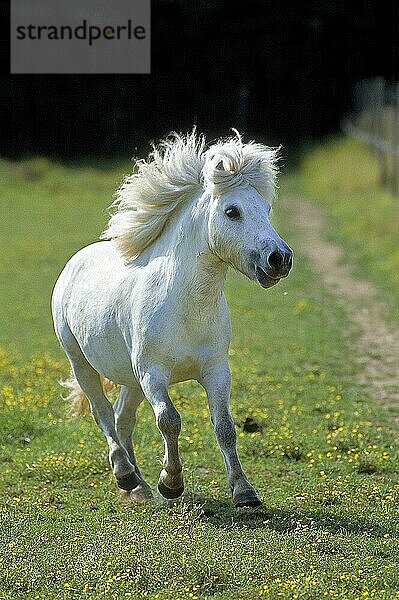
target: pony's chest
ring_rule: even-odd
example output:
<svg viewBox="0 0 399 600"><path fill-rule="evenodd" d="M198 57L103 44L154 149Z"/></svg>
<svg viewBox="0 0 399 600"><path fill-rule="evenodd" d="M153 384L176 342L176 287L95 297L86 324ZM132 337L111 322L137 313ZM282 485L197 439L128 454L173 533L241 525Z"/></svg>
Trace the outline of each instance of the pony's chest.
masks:
<svg viewBox="0 0 399 600"><path fill-rule="evenodd" d="M156 362L163 365L169 371L171 384L192 379L197 380L200 378L204 365L213 360L214 356L219 354L218 343L212 336L186 335L186 331L177 336L176 331L173 334L160 336L157 340L155 344L151 343L147 346L146 359L151 358Z"/></svg>
<svg viewBox="0 0 399 600"><path fill-rule="evenodd" d="M227 308L223 305L214 310L204 309L199 315L197 310L187 311L185 304L180 302L173 298L174 302L165 303L152 313L148 312L144 327L142 321L138 323L137 336L141 338L141 343L137 345L139 352L137 357L139 366L146 365L150 362L158 363L168 370L171 383L175 383L192 379L196 380L200 379L204 368L218 360L222 360L227 356L228 346L230 339L230 323Z"/></svg>
<svg viewBox="0 0 399 600"><path fill-rule="evenodd" d="M204 368L220 360L227 355L228 343L228 338L225 336L215 336L213 332L208 335L189 336L180 338L175 345L170 345L167 349L165 356L166 360L170 359L170 365L171 379L173 383L193 379L197 380L201 378L201 374Z"/></svg>

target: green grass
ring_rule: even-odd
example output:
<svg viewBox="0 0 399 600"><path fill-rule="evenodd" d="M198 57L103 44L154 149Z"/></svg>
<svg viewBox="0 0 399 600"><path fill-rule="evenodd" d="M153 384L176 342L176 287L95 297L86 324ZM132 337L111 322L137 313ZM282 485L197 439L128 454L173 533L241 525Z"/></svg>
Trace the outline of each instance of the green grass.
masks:
<svg viewBox="0 0 399 600"><path fill-rule="evenodd" d="M345 245L347 249L347 256L361 276L371 279L385 291L384 300L394 310L397 318L399 313L399 197L393 197L389 190L381 188L379 167L375 152L363 143L348 138L340 137L328 140L322 144L306 152L299 169L299 177L295 182L306 196L319 203L327 214L333 219L335 226L331 233L332 237Z"/></svg>
<svg viewBox="0 0 399 600"><path fill-rule="evenodd" d="M1 226L0 300L2 305L0 371L0 492L2 500L0 523L0 599L60 598L210 598L214 599L291 598L398 598L398 513L399 491L396 453L386 413L350 381L355 369L345 335L346 317L312 273L305 259L298 255L292 275L270 291L264 291L232 272L227 281L227 292L233 320L231 362L233 377L232 412L237 425L239 453L248 475L265 501L259 510L232 510L222 461L215 442L203 391L191 382L174 387L171 394L182 415L181 449L187 490L181 505L120 506L117 491L109 472L106 443L91 418L68 420L57 381L68 373L68 366L53 336L49 310L51 286L68 257L80 247L96 239L105 222L105 208L127 165L107 170L81 166L69 167L36 160L21 164L2 161L3 182L0 203L7 208ZM141 406L136 438L138 460L150 484L156 484L163 447L148 404ZM279 231L296 248L295 234L285 222L283 204L275 210ZM247 415L255 419L262 431L246 434L241 426Z"/></svg>

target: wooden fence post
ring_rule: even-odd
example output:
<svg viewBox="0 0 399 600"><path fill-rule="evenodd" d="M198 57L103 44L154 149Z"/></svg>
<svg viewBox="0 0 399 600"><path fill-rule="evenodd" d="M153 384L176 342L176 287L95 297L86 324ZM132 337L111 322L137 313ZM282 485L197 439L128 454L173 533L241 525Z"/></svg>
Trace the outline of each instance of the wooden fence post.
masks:
<svg viewBox="0 0 399 600"><path fill-rule="evenodd" d="M398 193L399 163L399 81L393 87L393 112L392 135L392 178L391 187L392 193L395 197Z"/></svg>
<svg viewBox="0 0 399 600"><path fill-rule="evenodd" d="M384 119L385 97L385 80L381 77L377 77L372 83L372 95L373 125L373 134L376 139L385 140L384 129ZM386 186L388 182L388 173L387 162L388 158L385 151L377 146L376 151L377 159L380 165L381 186Z"/></svg>
<svg viewBox="0 0 399 600"><path fill-rule="evenodd" d="M399 82L390 85L385 82L383 78L379 77L372 80L365 80L355 85L354 96L356 115L352 115L352 119L344 119L340 125L344 133L373 147L380 169L380 186L388 188L394 196L399 196Z"/></svg>

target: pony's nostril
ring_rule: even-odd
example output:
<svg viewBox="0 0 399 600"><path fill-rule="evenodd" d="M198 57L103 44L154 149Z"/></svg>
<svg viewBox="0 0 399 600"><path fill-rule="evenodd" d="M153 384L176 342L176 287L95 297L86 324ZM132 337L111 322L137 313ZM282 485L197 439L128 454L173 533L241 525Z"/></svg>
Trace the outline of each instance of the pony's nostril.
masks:
<svg viewBox="0 0 399 600"><path fill-rule="evenodd" d="M269 265L274 269L279 269L283 266L284 259L283 255L278 252L279 251L274 251L269 255L268 260Z"/></svg>

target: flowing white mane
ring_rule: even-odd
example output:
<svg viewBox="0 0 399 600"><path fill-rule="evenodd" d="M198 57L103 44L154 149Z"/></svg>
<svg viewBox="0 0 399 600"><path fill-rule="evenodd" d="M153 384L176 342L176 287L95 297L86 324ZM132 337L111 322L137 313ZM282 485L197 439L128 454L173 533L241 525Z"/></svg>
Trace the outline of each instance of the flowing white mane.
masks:
<svg viewBox="0 0 399 600"><path fill-rule="evenodd" d="M195 131L186 135L173 133L154 147L147 160L137 160L135 173L126 177L116 195L116 199L112 206L115 211L101 237L113 240L122 254L129 259L136 257L160 235L169 217L184 203L193 197L197 192L208 191L215 195L220 195L237 187L252 186L263 196L270 200L274 197L277 168L278 150L253 142L243 144L239 133L235 131L236 136L218 142L205 149L205 139L203 135L197 135Z"/></svg>

